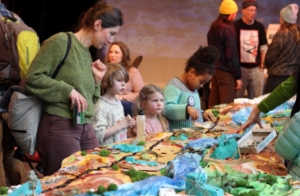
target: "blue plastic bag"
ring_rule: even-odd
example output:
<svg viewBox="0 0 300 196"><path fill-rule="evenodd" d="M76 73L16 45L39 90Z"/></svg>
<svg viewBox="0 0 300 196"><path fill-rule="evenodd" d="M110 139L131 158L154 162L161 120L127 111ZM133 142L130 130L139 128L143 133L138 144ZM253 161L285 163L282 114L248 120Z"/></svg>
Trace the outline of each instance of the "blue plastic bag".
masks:
<svg viewBox="0 0 300 196"><path fill-rule="evenodd" d="M249 117L251 112L252 112L253 108L254 107L248 107L244 108L241 108L239 111L232 114L232 121L234 121L237 125L241 125L245 123Z"/></svg>
<svg viewBox="0 0 300 196"><path fill-rule="evenodd" d="M190 147L196 150L202 149L203 150L207 148L211 147L219 143L219 141L212 138L199 138L199 139L191 141L184 147L183 148L184 151L187 147Z"/></svg>
<svg viewBox="0 0 300 196"><path fill-rule="evenodd" d="M187 174L193 172L200 167L198 162L194 159L189 158L184 155L178 155L175 159L169 162L168 163L166 169L167 176L173 179L174 184L179 187L184 187L185 183L185 180L181 177L184 177L185 178Z"/></svg>
<svg viewBox="0 0 300 196"><path fill-rule="evenodd" d="M173 185L173 181L171 178L164 176L154 176L144 179L144 180L133 183L129 183L123 184L119 186L117 191L106 192L105 195L108 196L131 196L150 195L157 195L159 191L159 189L163 187L164 183L165 184Z"/></svg>

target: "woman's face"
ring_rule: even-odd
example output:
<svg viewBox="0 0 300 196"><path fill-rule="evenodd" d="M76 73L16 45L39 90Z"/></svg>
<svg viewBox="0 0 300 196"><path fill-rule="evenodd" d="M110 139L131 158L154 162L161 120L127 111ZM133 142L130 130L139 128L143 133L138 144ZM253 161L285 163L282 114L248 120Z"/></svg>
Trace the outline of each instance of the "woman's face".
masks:
<svg viewBox="0 0 300 196"><path fill-rule="evenodd" d="M100 27L99 30L98 28L94 34L92 42L94 47L98 49L102 49L101 48L109 43L113 43L114 35L116 35L119 30L120 26L114 26L116 27L104 28Z"/></svg>
<svg viewBox="0 0 300 196"><path fill-rule="evenodd" d="M109 51L108 58L109 56L109 62L114 63L121 63L122 61L123 55L121 50L119 46L115 44L113 45L112 45Z"/></svg>

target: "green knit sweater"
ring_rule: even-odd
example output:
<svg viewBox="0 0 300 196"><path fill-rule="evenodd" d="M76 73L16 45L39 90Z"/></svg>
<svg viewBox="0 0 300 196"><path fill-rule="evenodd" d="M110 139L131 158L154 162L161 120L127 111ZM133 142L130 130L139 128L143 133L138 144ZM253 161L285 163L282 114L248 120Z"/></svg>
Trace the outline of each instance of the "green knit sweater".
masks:
<svg viewBox="0 0 300 196"><path fill-rule="evenodd" d="M85 113L86 123L90 123L91 119L94 115L94 105L100 96L100 85L95 86L95 83L91 67L92 59L88 49L84 47L74 35L71 31L70 33L72 42L69 53L64 64L57 75L56 79L52 79L51 77L58 65L63 59L67 49L68 38L66 33L59 33L44 41L41 48L32 62L26 76L26 88L31 92L44 101L44 106L43 110L49 114L72 119L72 111L70 108L71 103L69 97L71 91L75 88L87 101L88 107Z"/></svg>
<svg viewBox="0 0 300 196"><path fill-rule="evenodd" d="M296 82L294 77L292 76L287 79L287 80L283 82L267 97L260 102L257 107L261 112L266 113L287 101L291 98L296 94L295 82Z"/></svg>

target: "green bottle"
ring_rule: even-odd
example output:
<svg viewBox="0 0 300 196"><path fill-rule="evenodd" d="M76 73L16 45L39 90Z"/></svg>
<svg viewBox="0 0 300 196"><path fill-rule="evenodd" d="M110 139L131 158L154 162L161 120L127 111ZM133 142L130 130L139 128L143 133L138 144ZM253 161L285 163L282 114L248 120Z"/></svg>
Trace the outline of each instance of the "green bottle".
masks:
<svg viewBox="0 0 300 196"><path fill-rule="evenodd" d="M73 123L76 124L84 124L85 122L85 113L83 112L78 112L77 104L75 102L73 109Z"/></svg>

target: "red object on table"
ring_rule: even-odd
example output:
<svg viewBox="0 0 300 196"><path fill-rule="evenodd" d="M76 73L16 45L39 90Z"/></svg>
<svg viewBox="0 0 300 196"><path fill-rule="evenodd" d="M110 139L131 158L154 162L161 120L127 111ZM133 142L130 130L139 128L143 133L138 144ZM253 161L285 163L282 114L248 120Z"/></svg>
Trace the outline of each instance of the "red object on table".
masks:
<svg viewBox="0 0 300 196"><path fill-rule="evenodd" d="M30 156L26 154L27 157L32 161L37 162L41 162L41 158L39 156L37 152L35 152L35 155L31 156ZM25 157L23 157L23 160L26 161Z"/></svg>

